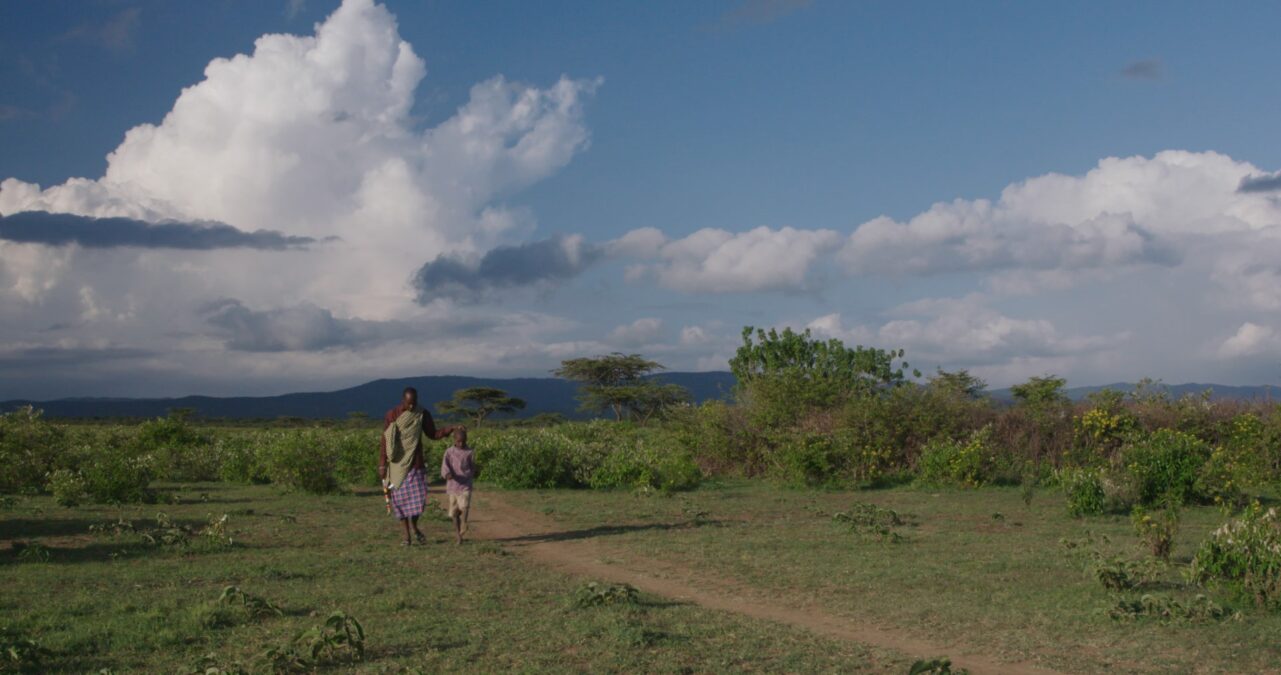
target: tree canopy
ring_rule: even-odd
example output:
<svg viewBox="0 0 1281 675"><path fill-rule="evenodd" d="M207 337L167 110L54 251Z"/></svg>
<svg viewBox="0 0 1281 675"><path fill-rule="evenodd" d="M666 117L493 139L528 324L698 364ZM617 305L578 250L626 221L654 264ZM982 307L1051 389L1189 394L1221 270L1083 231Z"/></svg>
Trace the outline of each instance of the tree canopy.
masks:
<svg viewBox="0 0 1281 675"><path fill-rule="evenodd" d="M451 399L439 402L436 407L439 412L445 415L469 419L475 426L480 426L486 418L497 412L512 413L525 408L527 403L522 399L511 396L505 391L497 388L480 386L456 390Z"/></svg>

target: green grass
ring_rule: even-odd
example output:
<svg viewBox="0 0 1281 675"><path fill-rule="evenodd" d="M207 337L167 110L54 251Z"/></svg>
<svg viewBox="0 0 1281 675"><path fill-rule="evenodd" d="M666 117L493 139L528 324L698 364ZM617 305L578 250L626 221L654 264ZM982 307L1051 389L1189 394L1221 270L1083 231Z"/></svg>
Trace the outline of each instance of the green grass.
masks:
<svg viewBox="0 0 1281 675"><path fill-rule="evenodd" d="M447 543L444 520L428 519L425 528L438 542L401 550L394 524L382 511L381 496L287 496L268 486L193 485L170 488L178 504L62 508L46 497L20 499L0 514L0 566L5 579L0 591L0 623L21 629L50 651L41 671L179 672L212 652L223 665L238 661L249 666L264 649L285 643L338 608L359 619L366 630L366 660L334 667L365 672L437 671L621 671L700 672L763 671L906 672L910 660L904 656L820 638L801 631L641 594L639 603L578 608L573 596L586 580L570 578L532 564L494 544L474 541L460 548ZM225 513L230 515L231 548L202 544L186 547L149 545L137 533L89 534L90 525L126 520L151 528L159 510L192 530ZM215 603L229 584L280 607L284 615L256 617ZM48 562L18 555L14 541L47 547ZM626 494L602 495L606 502L634 503Z"/></svg>
<svg viewBox="0 0 1281 675"><path fill-rule="evenodd" d="M525 491L508 498L574 529L609 525L688 521L693 513L717 526L668 529L620 528L608 540L612 548L695 569L710 577L727 576L784 602L797 598L816 601L825 611L941 642L958 642L1000 660L1027 660L1065 671L1095 672L1109 668L1133 672L1273 672L1281 658L1281 615L1268 613L1224 593L1210 592L1212 598L1242 612L1239 620L1177 625L1148 621L1118 623L1107 615L1118 599L1065 553L1059 540L1081 538L1087 531L1110 538L1105 553L1145 558L1128 516L1069 519L1060 492L1042 491L1026 506L1018 489L926 490L911 488L858 492L788 491L753 482L731 482L671 497L577 491ZM1186 600L1205 590L1186 587L1178 573L1202 539L1225 519L1221 511L1210 507L1187 509L1174 550L1174 565L1155 586L1124 596L1135 598L1145 592ZM915 516L918 525L897 528L904 541L890 544L832 521L832 514L848 510L855 501L869 502Z"/></svg>

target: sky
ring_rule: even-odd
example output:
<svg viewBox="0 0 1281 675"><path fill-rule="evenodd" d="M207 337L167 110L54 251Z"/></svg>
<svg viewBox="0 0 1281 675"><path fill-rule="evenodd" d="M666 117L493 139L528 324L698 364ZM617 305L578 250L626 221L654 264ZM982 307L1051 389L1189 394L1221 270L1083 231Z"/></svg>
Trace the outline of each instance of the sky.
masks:
<svg viewBox="0 0 1281 675"><path fill-rule="evenodd" d="M644 354L675 370L725 370L746 326L791 327L847 343L898 350L920 371L968 369L997 387L1052 373L1080 386L1155 377L1171 383L1276 384L1281 378L1281 138L1273 132L1281 95L1272 70L1276 3L1067 3L736 0L637 3L320 0L165 2L160 0L0 3L0 398L263 394L342 387L381 377L447 374L544 376L563 359L618 351Z"/></svg>

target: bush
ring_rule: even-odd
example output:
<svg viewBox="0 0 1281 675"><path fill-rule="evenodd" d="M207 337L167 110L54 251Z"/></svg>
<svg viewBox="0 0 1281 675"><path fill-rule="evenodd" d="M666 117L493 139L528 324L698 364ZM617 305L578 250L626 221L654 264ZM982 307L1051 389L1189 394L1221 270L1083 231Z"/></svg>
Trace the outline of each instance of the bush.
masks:
<svg viewBox="0 0 1281 675"><path fill-rule="evenodd" d="M835 435L830 433L797 432L785 436L775 450L776 467L773 473L784 483L798 487L835 486L841 482L847 463L846 449L840 446Z"/></svg>
<svg viewBox="0 0 1281 675"><path fill-rule="evenodd" d="M1133 481L1138 501L1143 504L1153 504L1164 501L1181 504L1201 497L1196 490L1197 480L1210 454L1209 446L1190 434L1170 429L1161 429L1128 447L1124 452L1124 462L1128 473Z"/></svg>
<svg viewBox="0 0 1281 675"><path fill-rule="evenodd" d="M702 473L690 454L661 438L657 439L641 439L618 448L606 457L590 478L590 486L594 488L649 488L666 492L690 490L695 488L701 483Z"/></svg>
<svg viewBox="0 0 1281 675"><path fill-rule="evenodd" d="M1216 530L1203 542L1192 560L1190 573L1198 583L1221 582L1237 587L1262 606L1274 607L1281 606L1281 520L1275 507L1265 510L1256 502L1245 510L1241 517L1229 521Z"/></svg>
<svg viewBox="0 0 1281 675"><path fill-rule="evenodd" d="M16 411L0 415L0 493L21 493L32 494L38 492L44 487L47 474L54 468L53 458L58 450L66 445L66 436L62 429L51 424L42 417L42 412L27 406Z"/></svg>
<svg viewBox="0 0 1281 675"><path fill-rule="evenodd" d="M1154 557L1164 560L1169 560L1173 547L1174 539L1177 533L1179 524L1179 513L1177 507L1169 506L1156 515L1151 514L1141 506L1135 508L1132 514L1132 521L1137 535Z"/></svg>
<svg viewBox="0 0 1281 675"><path fill-rule="evenodd" d="M918 480L928 485L958 485L966 487L977 487L992 481L998 474L997 456L991 440L992 434L990 426L972 433L965 443L943 438L928 443L923 449L918 464Z"/></svg>
<svg viewBox="0 0 1281 675"><path fill-rule="evenodd" d="M1067 512L1074 517L1104 514L1106 507L1106 496L1102 474L1099 469L1064 469L1060 475L1060 480L1067 502Z"/></svg>
<svg viewBox="0 0 1281 675"><path fill-rule="evenodd" d="M213 454L218 458L220 479L227 482L247 484L261 484L270 482L270 477L258 451L256 451L252 440L246 436L239 435L220 438L214 443Z"/></svg>
<svg viewBox="0 0 1281 675"><path fill-rule="evenodd" d="M73 507L79 505L88 499L88 493L84 478L78 472L68 469L59 469L51 472L47 485L47 489L53 496L57 504L67 507Z"/></svg>
<svg viewBox="0 0 1281 675"><path fill-rule="evenodd" d="M379 482L377 467L377 456L378 440L367 433L340 433L333 441L336 464L335 471L337 480L342 484L351 485L376 486ZM437 457L435 463L427 462L428 476L432 476L431 467L439 467L440 461ZM427 448L423 448L426 462Z"/></svg>
<svg viewBox="0 0 1281 675"><path fill-rule="evenodd" d="M219 458L210 450L208 440L189 426L184 413L172 413L168 416L147 421L139 426L135 439L137 452L154 455L159 476L167 480L183 482L215 481L219 476Z"/></svg>
<svg viewBox="0 0 1281 675"><path fill-rule="evenodd" d="M484 479L506 489L575 487L584 485L576 478L571 459L570 440L558 430L538 430L526 432L477 437L477 459Z"/></svg>
<svg viewBox="0 0 1281 675"><path fill-rule="evenodd" d="M266 472L271 482L291 490L297 490L313 494L324 494L334 492L338 486L335 474L336 457L330 448L319 439L315 433L303 431L289 431L276 434L262 448Z"/></svg>

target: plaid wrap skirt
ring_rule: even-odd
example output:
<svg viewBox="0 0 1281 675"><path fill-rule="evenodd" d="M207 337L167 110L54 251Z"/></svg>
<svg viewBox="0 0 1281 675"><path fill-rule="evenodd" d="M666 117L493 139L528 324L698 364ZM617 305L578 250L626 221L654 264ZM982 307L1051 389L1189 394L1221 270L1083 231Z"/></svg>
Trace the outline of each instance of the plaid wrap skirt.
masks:
<svg viewBox="0 0 1281 675"><path fill-rule="evenodd" d="M409 472L402 484L391 491L391 501L394 515L399 519L405 519L418 516L424 512L427 496L427 483L423 468L413 468Z"/></svg>

